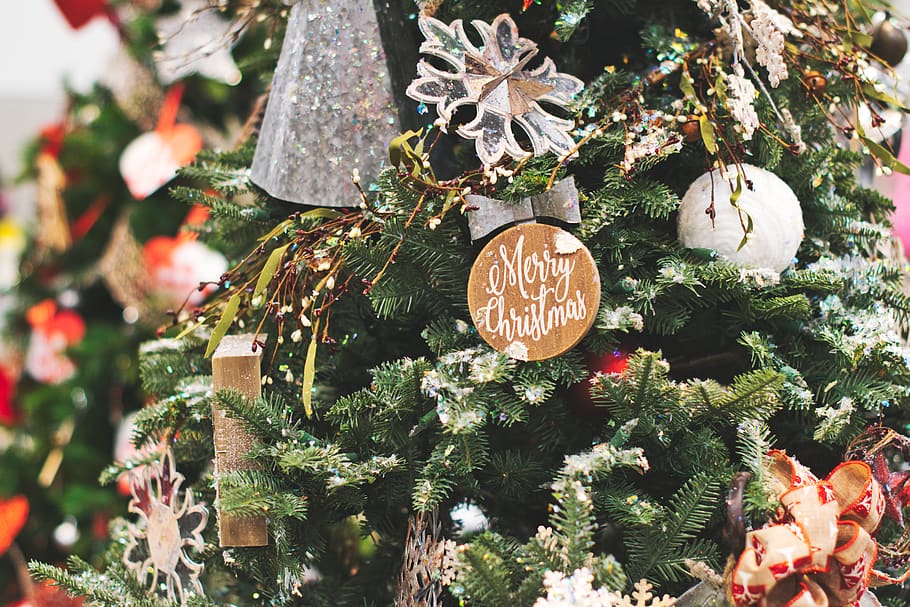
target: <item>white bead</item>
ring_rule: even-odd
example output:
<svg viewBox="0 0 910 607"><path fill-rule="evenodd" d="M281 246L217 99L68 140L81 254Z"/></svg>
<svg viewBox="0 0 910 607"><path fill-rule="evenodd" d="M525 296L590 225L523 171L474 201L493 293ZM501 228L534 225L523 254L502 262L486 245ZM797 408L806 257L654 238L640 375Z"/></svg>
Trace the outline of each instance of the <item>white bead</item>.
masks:
<svg viewBox="0 0 910 607"><path fill-rule="evenodd" d="M745 235L737 209L729 202L736 185L735 175L729 183L716 172L703 174L688 189L679 208L678 225L678 238L683 247L714 249L722 257L742 268L768 268L780 272L787 268L796 254L803 237L804 226L799 202L790 187L771 172L748 164L743 164L742 193L737 203L753 220L753 231L743 247L738 248ZM712 201L712 180L714 196L715 218L713 229L710 216L705 213ZM753 183L752 191L746 186L746 179ZM747 224L749 219L743 216L742 223Z"/></svg>
<svg viewBox="0 0 910 607"><path fill-rule="evenodd" d="M53 532L54 541L62 547L67 548L71 547L79 540L80 534L74 518L68 516L67 519L55 528Z"/></svg>

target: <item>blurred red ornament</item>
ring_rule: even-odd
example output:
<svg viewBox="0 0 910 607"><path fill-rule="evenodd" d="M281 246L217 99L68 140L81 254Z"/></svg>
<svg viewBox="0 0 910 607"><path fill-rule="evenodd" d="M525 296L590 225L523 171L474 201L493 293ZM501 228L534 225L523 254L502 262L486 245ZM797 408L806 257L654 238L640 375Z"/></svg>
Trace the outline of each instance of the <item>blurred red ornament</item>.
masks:
<svg viewBox="0 0 910 607"><path fill-rule="evenodd" d="M74 29L79 29L98 16L106 16L108 8L107 0L54 0L59 9L69 24Z"/></svg>
<svg viewBox="0 0 910 607"><path fill-rule="evenodd" d="M66 349L79 343L85 335L86 325L81 316L72 310L59 309L54 299L47 299L29 308L25 316L32 329L25 361L25 369L34 378L43 383L58 384L75 374L75 363L65 355Z"/></svg>
<svg viewBox="0 0 910 607"><path fill-rule="evenodd" d="M9 499L0 499L0 555L4 554L11 546L16 536L25 524L28 516L29 506L27 499L23 496L15 496Z"/></svg>
<svg viewBox="0 0 910 607"><path fill-rule="evenodd" d="M175 177L178 170L193 161L196 155L203 147L203 140L198 130L193 125L176 123L184 88L181 83L170 88L166 94L155 130L141 135L131 142L122 152L119 164L121 174L130 192L139 201L149 196Z"/></svg>
<svg viewBox="0 0 910 607"><path fill-rule="evenodd" d="M66 133L66 126L62 123L55 123L47 126L40 131L40 138L41 152L49 154L55 159L59 158L60 153Z"/></svg>
<svg viewBox="0 0 910 607"><path fill-rule="evenodd" d="M115 435L114 450L114 459L117 463L125 465L128 461L158 459L166 447L166 442L149 439L146 443L138 447L132 443L132 437L137 428L135 422L138 412L133 412L123 417ZM131 488L132 479L136 478L141 475L145 465L134 465L118 477L117 484L118 493L125 497L129 497L132 493ZM106 536L106 527L102 532L102 537Z"/></svg>
<svg viewBox="0 0 910 607"><path fill-rule="evenodd" d="M108 538L108 528L111 518L108 514L100 512L95 514L92 520L92 535L95 540L104 541Z"/></svg>
<svg viewBox="0 0 910 607"><path fill-rule="evenodd" d="M20 416L13 399L15 391L15 382L9 370L0 365L0 425L14 426L18 423Z"/></svg>
<svg viewBox="0 0 910 607"><path fill-rule="evenodd" d="M14 603L9 604L5 607L82 607L85 598L80 597L74 598L67 595L65 591L49 582L45 581L34 585L34 598L24 598Z"/></svg>
<svg viewBox="0 0 910 607"><path fill-rule="evenodd" d="M179 308L183 305L196 306L217 289L216 283L229 266L224 256L192 238L183 236L184 232L176 237L158 236L149 239L144 246L143 255L150 282L150 290L153 295L160 298L168 307ZM200 283L208 283L200 289Z"/></svg>
<svg viewBox="0 0 910 607"><path fill-rule="evenodd" d="M592 352L584 352L584 358L589 374L588 378L575 385L571 390L573 408L579 413L598 414L603 413L603 408L596 405L591 393L592 381L597 374L624 373L628 365L628 353L624 350L616 349L600 354Z"/></svg>
<svg viewBox="0 0 910 607"><path fill-rule="evenodd" d="M193 206L183 221L183 228L190 228L188 229L182 229L178 237L185 240L195 240L198 235L193 229L196 228L201 228L210 217L210 212L208 207L198 204ZM218 197L218 193L213 190L207 190L206 195Z"/></svg>
<svg viewBox="0 0 910 607"><path fill-rule="evenodd" d="M73 345L81 341L86 331L86 324L79 314L71 310L59 309L54 299L47 299L32 306L26 313L26 319L34 331L39 331L50 334L60 334L65 340L67 346Z"/></svg>

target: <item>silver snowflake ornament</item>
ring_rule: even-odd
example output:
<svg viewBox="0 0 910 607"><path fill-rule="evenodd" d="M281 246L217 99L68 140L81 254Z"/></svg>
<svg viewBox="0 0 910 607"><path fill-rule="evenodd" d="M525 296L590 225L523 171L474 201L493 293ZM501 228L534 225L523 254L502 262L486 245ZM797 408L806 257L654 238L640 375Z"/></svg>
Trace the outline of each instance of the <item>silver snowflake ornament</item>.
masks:
<svg viewBox="0 0 910 607"><path fill-rule="evenodd" d="M186 548L202 551L205 543L201 534L207 523L208 513L204 505L195 503L191 489L180 491L185 477L176 471L173 454L168 449L159 461L145 467L132 479L129 511L139 516L137 523L128 525L128 539L122 562L136 575L140 583L154 591L165 594L168 600L185 604L189 594L204 594L199 578L204 565L194 561L187 555Z"/></svg>
<svg viewBox="0 0 910 607"><path fill-rule="evenodd" d="M530 70L524 69L539 51L535 42L519 36L516 24L508 14L501 14L490 24L479 20L471 21L484 42L478 49L466 35L461 19L447 25L432 17L422 15L418 24L426 39L419 51L446 62L454 71L439 69L423 58L417 65L418 76L407 89L408 96L420 102L435 104L440 117L449 123L456 108L467 105L476 105L477 115L475 119L457 129L457 134L475 141L477 155L485 166L493 165L506 154L516 159L545 154L548 150L561 157L571 153L575 143L568 133L575 123L549 113L539 103L544 102L557 107L565 107L583 87L583 83L573 76L558 72L551 58L544 58L539 66ZM523 149L515 138L514 122L526 133L532 146L532 152Z"/></svg>

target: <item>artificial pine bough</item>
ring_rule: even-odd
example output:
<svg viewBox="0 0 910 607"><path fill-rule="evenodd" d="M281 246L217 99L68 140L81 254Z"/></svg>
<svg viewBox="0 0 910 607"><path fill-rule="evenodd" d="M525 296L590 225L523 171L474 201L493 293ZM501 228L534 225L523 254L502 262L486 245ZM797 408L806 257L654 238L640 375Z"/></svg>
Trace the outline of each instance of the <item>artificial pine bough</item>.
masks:
<svg viewBox="0 0 910 607"><path fill-rule="evenodd" d="M221 549L212 522L194 559L205 565L200 594L187 593L185 604L340 605L671 605L650 588L676 597L699 581L716 584L715 603L784 605L803 587L817 604L849 604L865 590L864 581L848 599L795 565L777 586L737 588L729 573L749 530L784 524L792 513L781 494L809 478L808 470L770 452L782 448L822 477L839 464L851 440L908 424L910 364L903 338L910 302L901 289L904 261L891 255L890 201L857 183L856 170L865 161L884 173L910 172L877 134L883 109L902 102L870 75L890 70L868 52L872 3L675 1L543 2L425 2L409 8L437 57L440 41L466 73L440 75L447 60L422 64L421 77L434 73L445 86L425 83L421 94L444 105L462 98L480 114L506 106L528 137L559 137L565 120L574 145L559 158L548 152L511 158L503 149L485 149L486 167L455 131L493 147L505 130L476 135L468 115L436 120L427 104L415 111L432 122L391 142L391 164L371 185L353 174L359 195L340 208L293 206L269 198L246 180L253 142L232 153L207 153L183 173L208 182L215 193L175 188L175 197L213 209L204 232L236 258L208 304L174 317L169 336L142 351L143 380L156 400L141 413L137 443L165 440L200 502L214 503L210 406L217 401L251 433L253 469L219 477L221 512L269 517L268 546ZM512 203L547 190L570 173L578 185L583 220L573 231L597 262L602 294L591 331L580 345L555 358L530 362L494 350L480 338L468 307L467 281L481 242L471 242L463 214L483 211L466 200L470 194ZM737 202L747 190L761 202L762 180L750 178L749 163L779 176L799 201L804 227L802 242L785 270L735 264L736 252L756 244L766 209ZM160 589L142 587L123 562L126 524L117 522L103 571L76 561L65 571L34 563L33 571L100 605L163 605ZM226 333L265 334L262 398L206 391L209 355ZM733 205L739 225L736 242L691 249L680 246L674 217L688 185L711 168L716 184L705 206L704 230L710 230L719 205ZM553 130L520 112L548 100L537 51L587 83L569 105L550 104ZM905 532L898 519L868 525L886 560L875 566L897 579L907 567ZM906 501L889 434L867 478L899 513ZM607 374L586 365L587 354L619 350L625 369ZM727 488L740 471L752 475L728 508ZM894 606L905 600L894 586L874 592ZM487 47L459 27L475 19ZM872 108L866 125L854 114L857 106ZM518 34L497 14L512 10ZM472 75L493 84L471 90ZM320 107L300 119L319 121Z"/></svg>

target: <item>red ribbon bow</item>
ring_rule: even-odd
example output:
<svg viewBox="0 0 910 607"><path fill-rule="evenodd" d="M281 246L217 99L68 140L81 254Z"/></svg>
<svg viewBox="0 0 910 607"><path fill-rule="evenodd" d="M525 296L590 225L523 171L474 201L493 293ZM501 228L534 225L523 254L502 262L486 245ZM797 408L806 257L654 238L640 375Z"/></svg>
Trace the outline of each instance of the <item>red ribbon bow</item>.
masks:
<svg viewBox="0 0 910 607"><path fill-rule="evenodd" d="M735 606L785 607L853 607L870 586L898 581L873 570L878 554L878 545L873 536L885 511L885 497L868 464L860 461L850 461L840 464L822 481L795 460L779 450L771 454L773 475L784 489L780 497L782 507L778 519L746 535L746 546L732 573L731 596Z"/></svg>

